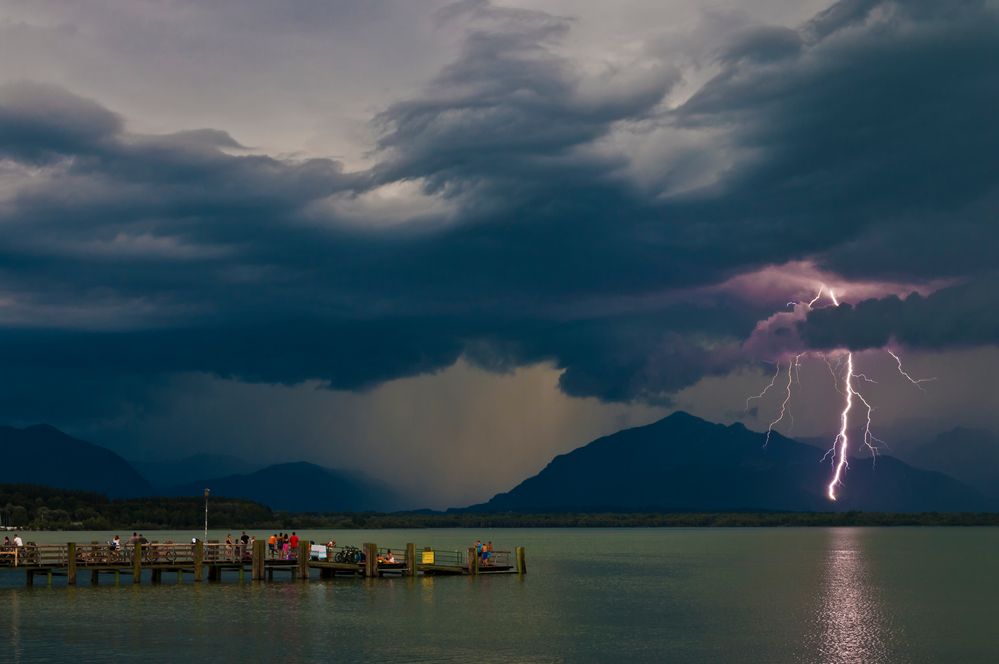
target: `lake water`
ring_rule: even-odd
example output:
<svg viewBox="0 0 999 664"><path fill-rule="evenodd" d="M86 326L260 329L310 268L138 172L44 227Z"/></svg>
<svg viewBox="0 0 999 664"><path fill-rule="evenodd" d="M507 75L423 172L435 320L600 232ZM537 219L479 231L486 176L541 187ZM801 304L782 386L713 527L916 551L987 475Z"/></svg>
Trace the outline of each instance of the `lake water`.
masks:
<svg viewBox="0 0 999 664"><path fill-rule="evenodd" d="M58 577L50 589L41 578L27 589L23 573L0 569L0 661L285 662L331 661L412 662L722 662L799 663L999 662L999 528L836 529L553 529L340 531L332 534L340 544L371 542L394 547L413 541L420 547L464 549L477 538L492 539L497 549L526 546L527 576L457 577L291 581L284 574L272 582L173 583L167 574L162 585L114 585L108 576L95 588L84 573L75 589ZM43 542L107 540L109 533L30 533L26 539ZM150 539L188 541L194 532L146 533ZM298 534L323 542L331 531L302 531Z"/></svg>

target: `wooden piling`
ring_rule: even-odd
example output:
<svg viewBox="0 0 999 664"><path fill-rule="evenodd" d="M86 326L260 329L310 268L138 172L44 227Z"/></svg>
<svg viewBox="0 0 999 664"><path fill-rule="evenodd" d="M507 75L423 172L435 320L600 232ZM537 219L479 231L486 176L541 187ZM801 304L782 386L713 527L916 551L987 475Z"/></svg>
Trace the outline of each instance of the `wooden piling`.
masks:
<svg viewBox="0 0 999 664"><path fill-rule="evenodd" d="M467 566L468 574L473 575L478 575L478 551L473 547L469 547L467 550Z"/></svg>
<svg viewBox="0 0 999 664"><path fill-rule="evenodd" d="M77 573L76 546L76 542L71 542L67 544L67 581L68 585L75 586Z"/></svg>
<svg viewBox="0 0 999 664"><path fill-rule="evenodd" d="M309 575L310 549L311 543L305 540L299 542L298 561L298 578L304 580L309 580Z"/></svg>
<svg viewBox="0 0 999 664"><path fill-rule="evenodd" d="M155 584L161 583L162 579L162 570L157 568L151 569L151 582Z"/></svg>
<svg viewBox="0 0 999 664"><path fill-rule="evenodd" d="M91 585L99 585L99 576L100 572L97 570L93 570L91 574ZM90 551L91 553L96 549L94 548L98 545L98 541L91 541Z"/></svg>
<svg viewBox="0 0 999 664"><path fill-rule="evenodd" d="M133 568L132 572L133 580L133 584L137 584L141 583L141 566L142 550L143 546L141 542L137 541L134 545L133 556Z"/></svg>
<svg viewBox="0 0 999 664"><path fill-rule="evenodd" d="M204 545L205 544L200 540L195 543L193 551L193 573L195 582L201 582L203 577Z"/></svg>
<svg viewBox="0 0 999 664"><path fill-rule="evenodd" d="M516 567L518 575L523 575L527 573L526 563L525 556L525 549L522 545L515 548L516 556Z"/></svg>
<svg viewBox="0 0 999 664"><path fill-rule="evenodd" d="M254 541L252 550L251 580L260 581L264 581L264 575L266 556L266 541L263 539Z"/></svg>
<svg viewBox="0 0 999 664"><path fill-rule="evenodd" d="M415 576L417 568L416 549L414 543L406 543L406 567L405 574L408 576Z"/></svg>
<svg viewBox="0 0 999 664"><path fill-rule="evenodd" d="M377 545L373 543L365 543L363 546L365 556L364 577L372 578L378 575L377 555Z"/></svg>

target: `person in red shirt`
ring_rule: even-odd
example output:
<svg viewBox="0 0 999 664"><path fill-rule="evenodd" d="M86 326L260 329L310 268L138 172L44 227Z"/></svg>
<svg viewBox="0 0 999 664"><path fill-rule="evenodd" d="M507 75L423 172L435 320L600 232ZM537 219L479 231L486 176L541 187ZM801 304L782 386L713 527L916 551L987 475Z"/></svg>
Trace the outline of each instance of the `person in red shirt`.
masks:
<svg viewBox="0 0 999 664"><path fill-rule="evenodd" d="M297 552L299 544L300 539L294 531L290 537L289 544L291 550Z"/></svg>

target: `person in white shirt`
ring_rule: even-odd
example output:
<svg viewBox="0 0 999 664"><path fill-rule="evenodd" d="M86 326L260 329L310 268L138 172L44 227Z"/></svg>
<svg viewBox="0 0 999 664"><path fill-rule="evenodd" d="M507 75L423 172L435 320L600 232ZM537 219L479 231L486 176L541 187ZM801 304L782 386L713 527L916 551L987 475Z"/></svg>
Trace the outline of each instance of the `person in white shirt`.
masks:
<svg viewBox="0 0 999 664"><path fill-rule="evenodd" d="M23 541L21 537L16 532L13 541L13 543L15 547L23 547Z"/></svg>

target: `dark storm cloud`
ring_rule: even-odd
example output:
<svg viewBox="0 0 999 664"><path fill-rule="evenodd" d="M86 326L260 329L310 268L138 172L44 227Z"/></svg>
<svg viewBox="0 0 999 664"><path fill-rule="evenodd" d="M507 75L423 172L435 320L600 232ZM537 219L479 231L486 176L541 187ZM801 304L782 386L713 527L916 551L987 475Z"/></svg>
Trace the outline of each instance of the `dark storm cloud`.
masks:
<svg viewBox="0 0 999 664"><path fill-rule="evenodd" d="M99 149L104 141L113 139L123 128L123 122L118 116L93 101L81 98L59 88L24 81L4 86L0 94L0 153L12 159L32 163L45 163L72 155L90 154Z"/></svg>
<svg viewBox="0 0 999 664"><path fill-rule="evenodd" d="M974 282L942 289L924 297L915 293L904 298L892 297L862 301L853 306L847 304L812 311L799 327L802 336L810 346L820 348L848 348L856 350L883 347L893 342L914 348L941 349L962 346L999 345L999 302L996 294L999 289L999 277L992 275Z"/></svg>
<svg viewBox="0 0 999 664"><path fill-rule="evenodd" d="M540 12L463 1L438 14L444 28L467 30L461 55L420 95L388 107L374 120L380 135L371 170L348 174L332 159L289 160L251 154L225 132L209 130L157 136L131 134L115 113L65 91L25 82L0 91L0 175L12 184L0 193L0 351L7 375L0 400L4 413L22 417L32 403L49 410L114 411L114 398L142 402L142 391L170 372L200 371L247 380L290 384L313 378L350 390L449 366L461 354L492 370L545 359L564 369L560 386L569 394L657 401L707 375L723 374L744 361L735 351L766 312L745 300L702 290L741 272L793 260L810 260L853 277L922 280L942 275L973 279L991 265L999 149L995 106L999 41L995 11L981 3L958 3L944 11L932 3L840 2L796 31L762 26L745 31L717 56L720 73L677 109L664 109L663 100L680 78L669 62L646 63L631 70L588 74L557 50L572 21ZM658 127L710 137L709 148L734 157L711 186L680 195L638 187L627 177L628 155L600 144L616 131L641 132ZM342 218L337 205L407 180L445 201L450 210L417 223L385 227L374 211L362 225ZM852 315L890 316L892 304L843 309L842 328L853 328ZM592 303L629 298L645 303L608 311ZM884 325L870 343L907 332ZM825 341L808 320L806 335L817 346ZM947 323L940 319L937 345L946 345ZM988 343L987 326L971 343Z"/></svg>
<svg viewBox="0 0 999 664"><path fill-rule="evenodd" d="M835 5L799 31L805 47L797 57L789 57L791 37L779 31L761 34L722 56L723 70L677 111L678 121L690 127L728 127L731 144L749 156L722 182L720 195L698 203L696 210L717 220L716 228L750 240L753 248L770 256L773 251L814 257L825 266L849 276L924 278L965 274L992 266L986 246L999 239L991 217L997 190L995 174L999 165L999 133L992 108L999 86L993 62L999 55L999 27L994 10L979 2L939 3L848 2Z"/></svg>

